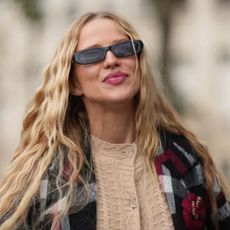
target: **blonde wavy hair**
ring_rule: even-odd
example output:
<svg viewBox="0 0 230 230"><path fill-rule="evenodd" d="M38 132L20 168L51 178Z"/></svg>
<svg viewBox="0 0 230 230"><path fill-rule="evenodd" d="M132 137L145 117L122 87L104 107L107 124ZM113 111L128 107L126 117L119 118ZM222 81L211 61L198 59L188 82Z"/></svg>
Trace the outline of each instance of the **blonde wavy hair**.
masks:
<svg viewBox="0 0 230 230"><path fill-rule="evenodd" d="M57 188L60 192L60 200L63 196L61 191L64 187L66 200L63 210L58 215L58 219L62 218L69 211L74 195L74 187L77 181L81 181L87 189L87 185L88 181L82 177L82 169L85 164L90 167L90 162L86 159L85 152L85 147L89 139L89 131L88 118L81 98L71 95L70 89L73 79L72 66L72 58L77 46L80 32L82 27L88 22L96 18L107 18L113 20L118 23L124 32L131 39L139 39L139 37L131 25L124 19L110 12L90 12L77 19L67 32L57 48L54 58L44 72L43 77L43 83L37 91L28 108L23 124L20 143L16 150L11 165L1 180L0 185L0 216L5 218L0 229L11 229L20 228L27 216L33 197L35 197L39 191L40 184L43 176L52 162L58 157L60 159L59 164L57 178ZM145 48L139 58L139 64L141 79L141 86L137 96L136 125L136 138L138 145L142 148L145 155L148 168L152 176L155 176L153 161L156 151L160 144L158 132L157 128L160 127L171 132L184 135L190 142L204 162L204 173L206 178L206 182L212 204L212 212L215 217L217 209L214 200L214 195L212 191L214 177L219 174L216 170L210 157L207 148L199 142L195 136L181 125L174 111L166 99L161 92L161 90L154 79L150 65L147 60ZM60 179L66 163L68 166L68 179L60 184ZM227 189L222 179L219 175L222 187L227 195ZM55 220L51 228L55 229Z"/></svg>

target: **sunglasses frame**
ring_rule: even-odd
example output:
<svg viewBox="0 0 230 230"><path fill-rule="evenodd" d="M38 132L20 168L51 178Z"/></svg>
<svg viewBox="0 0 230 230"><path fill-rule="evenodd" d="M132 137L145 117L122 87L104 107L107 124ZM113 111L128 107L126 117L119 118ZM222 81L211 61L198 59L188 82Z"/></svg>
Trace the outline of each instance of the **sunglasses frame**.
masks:
<svg viewBox="0 0 230 230"><path fill-rule="evenodd" d="M117 57L126 57L134 55L138 55L142 52L143 48L143 42L140 40L127 40L105 47L90 48L84 49L75 53L74 52L73 59L73 63L82 64L80 65L85 65L89 64L98 63L104 60L106 56L107 51L109 51L109 50ZM99 60L95 60L89 63L88 62L84 62L80 60L80 55L81 55L85 52L89 51L90 50L95 50L93 49L101 50L103 53L103 55L101 59ZM126 43L131 43L132 47L134 44L135 50L132 55L117 55L115 49L118 46L123 44Z"/></svg>

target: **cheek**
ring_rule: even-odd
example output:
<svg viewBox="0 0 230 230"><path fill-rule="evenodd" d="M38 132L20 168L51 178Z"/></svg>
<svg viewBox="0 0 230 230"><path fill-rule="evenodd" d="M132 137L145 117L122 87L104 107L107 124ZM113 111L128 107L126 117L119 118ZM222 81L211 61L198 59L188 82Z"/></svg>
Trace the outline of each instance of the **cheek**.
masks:
<svg viewBox="0 0 230 230"><path fill-rule="evenodd" d="M77 80L81 85L87 82L88 81L92 80L96 75L96 71L94 67L93 66L79 65L76 70L76 72L75 70Z"/></svg>
<svg viewBox="0 0 230 230"><path fill-rule="evenodd" d="M127 59L126 65L132 73L137 73L139 68L138 67L139 64L136 58L137 57L132 56L132 57L129 58L131 59Z"/></svg>
<svg viewBox="0 0 230 230"><path fill-rule="evenodd" d="M140 68L138 62L137 64L136 60L132 62L131 62L129 66L129 68L130 70L137 82L140 82L140 77L141 79L140 75L141 76L140 72Z"/></svg>
<svg viewBox="0 0 230 230"><path fill-rule="evenodd" d="M76 76L78 76L80 82L80 79L85 79L86 77L91 78L96 77L100 69L100 66L96 65L97 64L94 64L90 65L79 65L76 69Z"/></svg>
<svg viewBox="0 0 230 230"><path fill-rule="evenodd" d="M78 65L75 72L76 73L76 77L79 82L81 82L84 78L84 76L86 76L88 71L87 70L85 67L86 66Z"/></svg>
<svg viewBox="0 0 230 230"><path fill-rule="evenodd" d="M76 76L76 80L80 89L85 93L89 91L96 90L98 84L96 83L100 80L99 77L100 69L101 69L99 65L79 65L79 67L75 72Z"/></svg>

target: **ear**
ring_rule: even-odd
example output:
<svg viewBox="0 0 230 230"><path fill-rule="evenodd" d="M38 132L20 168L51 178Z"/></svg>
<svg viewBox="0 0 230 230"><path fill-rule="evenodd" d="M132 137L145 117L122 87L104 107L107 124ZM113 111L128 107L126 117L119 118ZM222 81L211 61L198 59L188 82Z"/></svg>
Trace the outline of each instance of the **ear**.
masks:
<svg viewBox="0 0 230 230"><path fill-rule="evenodd" d="M72 82L71 80L70 87L70 93L73 95L77 96L81 96L83 93L82 89L78 81L77 80L73 80Z"/></svg>
<svg viewBox="0 0 230 230"><path fill-rule="evenodd" d="M79 87L70 87L73 88L69 90L71 90L71 94L75 95L76 96L81 96L83 93L81 88Z"/></svg>

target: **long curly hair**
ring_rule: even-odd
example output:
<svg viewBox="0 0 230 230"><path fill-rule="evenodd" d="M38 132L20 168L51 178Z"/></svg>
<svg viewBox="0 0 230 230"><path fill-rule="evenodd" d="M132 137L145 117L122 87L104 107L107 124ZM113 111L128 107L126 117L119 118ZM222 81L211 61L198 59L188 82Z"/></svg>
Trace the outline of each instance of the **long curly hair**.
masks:
<svg viewBox="0 0 230 230"><path fill-rule="evenodd" d="M50 64L45 70L43 76L43 82L28 107L27 113L23 122L20 143L15 152L11 165L1 180L0 185L0 215L4 220L0 229L10 229L19 228L23 223L27 216L32 199L36 196L39 191L41 180L51 163L58 159L58 171L56 177L56 187L59 192L59 200L65 196L64 208L59 212L56 221L68 213L74 198L74 191L76 181L81 182L87 191L87 186L88 182L87 177L82 177L82 170L85 164L90 168L90 163L85 154L85 147L89 139L89 125L87 114L81 97L72 96L70 88L73 81L72 58L78 44L79 35L83 26L88 22L96 18L107 18L116 22L130 39L140 39L134 28L123 18L110 12L91 12L84 15L74 22L60 43ZM200 143L194 135L182 126L178 119L176 114L163 94L161 89L153 77L152 68L148 60L145 48L138 59L138 67L140 71L141 81L141 88L136 96L137 102L137 107L135 117L136 139L138 144L143 150L148 168L152 176L156 176L153 161L156 151L160 144L158 132L158 127L161 127L171 132L184 135L190 142L204 162L204 172L207 186L212 204L212 214L216 215L216 208L212 191L214 177L218 174L214 166L206 147ZM66 165L68 165L67 179L63 181L62 176ZM227 195L227 190L221 175L220 178L222 187ZM87 202L79 204L79 208L83 207ZM51 227L55 229L55 220Z"/></svg>

